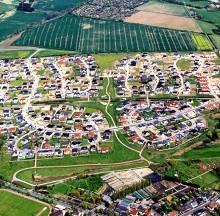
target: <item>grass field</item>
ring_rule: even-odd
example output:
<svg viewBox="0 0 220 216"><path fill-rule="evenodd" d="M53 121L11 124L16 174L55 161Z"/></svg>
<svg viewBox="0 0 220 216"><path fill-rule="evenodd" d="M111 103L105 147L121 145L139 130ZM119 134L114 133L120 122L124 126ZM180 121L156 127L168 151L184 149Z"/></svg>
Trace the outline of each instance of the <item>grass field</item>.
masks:
<svg viewBox="0 0 220 216"><path fill-rule="evenodd" d="M204 33L209 34L213 34L213 31L211 30L216 29L216 26L214 24L206 22L201 20L197 20L197 22L200 27Z"/></svg>
<svg viewBox="0 0 220 216"><path fill-rule="evenodd" d="M22 58L26 58L30 56L34 51L35 50L10 50L8 51L0 51L0 59L13 59Z"/></svg>
<svg viewBox="0 0 220 216"><path fill-rule="evenodd" d="M220 179L212 172L208 172L210 173L207 173L203 175L202 176L192 180L192 183L199 185L201 185L202 187L209 188L213 188L218 189L220 188L214 188L216 187L216 183L219 183L220 181Z"/></svg>
<svg viewBox="0 0 220 216"><path fill-rule="evenodd" d="M220 13L217 11L208 11L205 9L199 9L201 10L197 10L196 12L198 16L199 16L201 20L209 22L213 24L215 24L220 25Z"/></svg>
<svg viewBox="0 0 220 216"><path fill-rule="evenodd" d="M107 165L101 165L101 164L85 166L65 167L60 167L62 168L56 167L45 168L43 167L41 168L36 170L36 173L41 176L42 176L42 179L38 183L43 183L61 179L66 178L73 176L79 176L83 174L92 174L102 172L107 172L117 170L128 169L138 167L142 167L146 165L147 165L145 161L138 161L134 162L130 162L123 164ZM33 168L31 169L20 172L17 176L18 178L28 182L31 183L37 183L35 182L33 182L32 175L33 174L35 173L35 169ZM82 156L85 158L86 160L86 156Z"/></svg>
<svg viewBox="0 0 220 216"><path fill-rule="evenodd" d="M59 56L68 55L72 55L77 54L76 52L72 51L60 50L46 49L47 50L43 50L37 53L36 54L34 57L38 58L50 56Z"/></svg>
<svg viewBox="0 0 220 216"><path fill-rule="evenodd" d="M0 188L0 215L3 216L27 216L36 215L40 212L42 211L42 212L41 216L48 216L49 214L49 208L41 203L30 200L26 198L13 193L8 191L2 190ZM45 210L43 213L43 209L45 208Z"/></svg>
<svg viewBox="0 0 220 216"><path fill-rule="evenodd" d="M199 176L205 171L201 171L199 168L199 166L198 162L190 162L176 161L172 161L171 164L172 164L170 168L165 172L166 175L174 177L177 174L182 181L187 181L198 185L201 187L210 188L214 188L219 189L217 183L219 183L219 179L218 176L216 176L214 172L209 172L205 174L200 177L196 177ZM190 181L191 178L195 178L191 180Z"/></svg>
<svg viewBox="0 0 220 216"><path fill-rule="evenodd" d="M97 63L101 70L110 69L113 65L113 63L119 60L128 55L129 54L123 53L110 53L108 54L98 54L94 55L95 58ZM131 54L132 56L132 53Z"/></svg>
<svg viewBox="0 0 220 216"><path fill-rule="evenodd" d="M192 61L187 59L182 59L178 61L177 62L177 67L182 70L189 70L190 69L192 65Z"/></svg>
<svg viewBox="0 0 220 216"><path fill-rule="evenodd" d="M216 144L218 145L213 145L208 147L198 148L199 149L194 149L188 152L183 155L184 158L195 159L205 158L208 157L206 158L219 157L220 159L220 145Z"/></svg>
<svg viewBox="0 0 220 216"><path fill-rule="evenodd" d="M17 45L27 45L47 48L54 49L71 50L86 53L95 53L106 52L106 53L142 51L191 51L196 50L196 46L192 37L191 33L184 31L180 31L136 24L131 24L118 21L108 21L65 15L67 16L62 17L26 31L22 35L15 43Z"/></svg>
<svg viewBox="0 0 220 216"><path fill-rule="evenodd" d="M210 35L210 37L215 46L219 49L220 49L220 35L212 34L214 35Z"/></svg>
<svg viewBox="0 0 220 216"><path fill-rule="evenodd" d="M77 7L86 2L88 1L86 0L54 0L39 0L41 1L36 1L35 5L34 3L34 8L43 11L60 11Z"/></svg>
<svg viewBox="0 0 220 216"><path fill-rule="evenodd" d="M21 11L15 11L17 12L13 15L0 22L0 30L1 28L0 35L0 41L1 41L7 37L8 35L17 33L17 32L22 30L26 28L27 25L32 25L30 24L36 23L40 21L45 17L44 13L32 12L34 13L25 13Z"/></svg>
<svg viewBox="0 0 220 216"><path fill-rule="evenodd" d="M212 45L211 44L207 38L208 37L206 37L203 35L194 33L192 36L194 43L196 44L197 50L201 50L208 51L213 49Z"/></svg>

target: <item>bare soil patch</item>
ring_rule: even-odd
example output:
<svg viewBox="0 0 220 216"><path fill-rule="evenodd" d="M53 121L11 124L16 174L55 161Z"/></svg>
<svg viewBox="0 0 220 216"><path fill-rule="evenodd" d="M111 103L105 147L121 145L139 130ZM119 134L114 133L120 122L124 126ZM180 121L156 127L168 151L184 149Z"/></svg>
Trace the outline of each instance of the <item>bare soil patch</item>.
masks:
<svg viewBox="0 0 220 216"><path fill-rule="evenodd" d="M92 28L92 25L91 25L87 23L83 24L83 29L88 29Z"/></svg>
<svg viewBox="0 0 220 216"><path fill-rule="evenodd" d="M197 32L201 32L201 30L197 23L191 18L177 16L159 13L149 12L142 11L138 11L138 12L129 17L126 18L125 21L131 23L135 23L147 25L163 27L168 28L181 30L185 30Z"/></svg>
<svg viewBox="0 0 220 216"><path fill-rule="evenodd" d="M219 119L220 119L220 113L215 113L217 114L212 114L212 118Z"/></svg>
<svg viewBox="0 0 220 216"><path fill-rule="evenodd" d="M135 9L138 11L142 11L149 12L162 13L172 15L183 16L187 16L186 13L184 6L170 3L165 2L161 2L151 1L147 3L140 6Z"/></svg>

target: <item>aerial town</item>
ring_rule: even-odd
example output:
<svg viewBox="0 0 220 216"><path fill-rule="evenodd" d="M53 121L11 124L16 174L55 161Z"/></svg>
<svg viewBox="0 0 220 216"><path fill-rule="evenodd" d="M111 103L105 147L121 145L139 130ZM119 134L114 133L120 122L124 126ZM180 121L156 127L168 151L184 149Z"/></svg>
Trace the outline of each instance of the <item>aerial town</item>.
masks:
<svg viewBox="0 0 220 216"><path fill-rule="evenodd" d="M220 211L220 0L70 0L0 0L0 216L220 216Z"/></svg>

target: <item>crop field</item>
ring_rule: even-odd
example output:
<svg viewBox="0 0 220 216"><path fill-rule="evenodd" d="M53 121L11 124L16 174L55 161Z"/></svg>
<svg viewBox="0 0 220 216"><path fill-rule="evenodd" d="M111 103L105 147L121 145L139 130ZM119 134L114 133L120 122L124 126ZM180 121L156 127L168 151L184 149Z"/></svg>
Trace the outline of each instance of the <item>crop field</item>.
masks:
<svg viewBox="0 0 220 216"><path fill-rule="evenodd" d="M1 28L0 35L0 41L5 39L8 35L16 33L21 30L25 28L28 25L41 21L46 16L42 13L27 13L20 11L16 11L16 13L11 16L8 17L0 22L0 30Z"/></svg>
<svg viewBox="0 0 220 216"><path fill-rule="evenodd" d="M192 37L194 41L194 43L195 43L198 50L204 50L209 51L207 50L212 50L212 46L208 39L202 35L200 34L193 34Z"/></svg>
<svg viewBox="0 0 220 216"><path fill-rule="evenodd" d="M54 49L73 50L85 53L110 52L146 51L192 51L197 49L197 44L195 44L191 33L186 31L181 31L162 28L135 24L130 24L119 21L107 21L88 18L77 17L75 16L67 15L60 18L31 29L23 33L20 39L15 42L16 45L21 45L34 46ZM200 37L205 40L205 35Z"/></svg>
<svg viewBox="0 0 220 216"><path fill-rule="evenodd" d="M141 11L152 12L166 14L180 16L188 16L188 13L186 11L184 6L161 1L150 1L136 8L136 10Z"/></svg>
<svg viewBox="0 0 220 216"><path fill-rule="evenodd" d="M200 10L196 10L197 15L199 16L201 20L209 22L213 24L220 25L220 13L217 11L209 11L205 9L198 9Z"/></svg>
<svg viewBox="0 0 220 216"><path fill-rule="evenodd" d="M4 190L0 190L0 201L1 199L0 206L0 215L3 216L10 216L14 215L15 216L23 216L38 215L45 216L49 215L49 208L41 203L31 200L16 194L9 191ZM41 213L41 214L38 213L42 212Z"/></svg>
<svg viewBox="0 0 220 216"><path fill-rule="evenodd" d="M34 8L43 11L41 10L50 11L48 10L55 11L60 11L76 7L80 6L83 3L88 1L86 0L54 0L36 0L36 3L34 3Z"/></svg>

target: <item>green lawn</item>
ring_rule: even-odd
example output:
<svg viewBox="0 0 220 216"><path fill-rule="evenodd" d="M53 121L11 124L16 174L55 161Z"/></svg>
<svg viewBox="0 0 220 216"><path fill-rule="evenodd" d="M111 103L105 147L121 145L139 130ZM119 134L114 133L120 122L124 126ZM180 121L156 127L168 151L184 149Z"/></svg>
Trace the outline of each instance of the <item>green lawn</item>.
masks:
<svg viewBox="0 0 220 216"><path fill-rule="evenodd" d="M25 58L29 57L33 52L34 54L34 50L10 50L8 51L0 51L0 59L12 59Z"/></svg>
<svg viewBox="0 0 220 216"><path fill-rule="evenodd" d="M41 203L35 202L26 198L20 196L16 194L12 193L8 191L0 190L0 215L3 216L27 216L36 215L40 212L45 208L47 209L43 212L42 212L41 216L48 216L49 214L49 208Z"/></svg>
<svg viewBox="0 0 220 216"><path fill-rule="evenodd" d="M190 69L192 65L192 61L184 58L182 59L177 61L177 67L182 70L189 70Z"/></svg>
<svg viewBox="0 0 220 216"><path fill-rule="evenodd" d="M22 82L26 82L29 80L25 80L21 78L23 77L19 77L15 80L10 82L10 85L13 86L20 86L24 83Z"/></svg>

